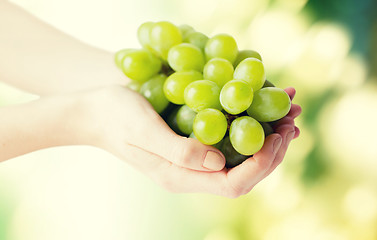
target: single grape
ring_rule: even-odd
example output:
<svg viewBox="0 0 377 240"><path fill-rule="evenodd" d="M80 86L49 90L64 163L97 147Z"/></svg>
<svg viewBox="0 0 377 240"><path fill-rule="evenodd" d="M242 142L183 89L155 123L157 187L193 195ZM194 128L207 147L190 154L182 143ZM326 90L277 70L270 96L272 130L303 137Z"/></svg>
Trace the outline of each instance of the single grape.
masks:
<svg viewBox="0 0 377 240"><path fill-rule="evenodd" d="M143 48L155 53L151 45L150 33L153 26L154 26L154 22L146 22L142 24L141 24L138 29L137 32L137 37L139 41L139 42L143 47Z"/></svg>
<svg viewBox="0 0 377 240"><path fill-rule="evenodd" d="M254 118L261 122L268 122L275 121L285 116L289 111L291 106L291 102L289 97L287 93L282 89L274 87L267 87L259 90L254 93L254 99L252 103L248 109L247 108L247 113Z"/></svg>
<svg viewBox="0 0 377 240"><path fill-rule="evenodd" d="M239 63L234 72L234 79L238 79L246 81L250 84L254 91L254 92L262 88L266 78L265 71L263 63L259 60L255 58L246 58L241 62Z"/></svg>
<svg viewBox="0 0 377 240"><path fill-rule="evenodd" d="M167 60L168 52L170 48L182 42L182 36L180 31L178 27L177 27L173 24L169 22L163 21L159 22L156 22L152 27L150 31L150 44L153 49L157 52L158 52L161 58L166 61Z"/></svg>
<svg viewBox="0 0 377 240"><path fill-rule="evenodd" d="M185 24L181 24L183 25L179 25L178 27L181 33L182 37L182 39L185 39L187 35L188 35L193 32L195 32L194 28L192 26Z"/></svg>
<svg viewBox="0 0 377 240"><path fill-rule="evenodd" d="M212 58L212 59L208 61L204 67L203 74L204 78L213 81L221 87L227 82L233 78L233 74L234 70L233 65L227 60L223 58Z"/></svg>
<svg viewBox="0 0 377 240"><path fill-rule="evenodd" d="M228 168L232 168L240 164L248 158L250 157L248 156L246 156L239 153L235 150L230 141L229 135L222 140L222 144L220 148L221 152L224 154L226 161L226 165L224 165Z"/></svg>
<svg viewBox="0 0 377 240"><path fill-rule="evenodd" d="M184 71L176 72L170 75L166 80L164 84L164 88L163 88L165 95L169 101L175 104L184 104L184 92L186 87L192 82L196 80L202 79L203 77L201 73L197 71L192 70L190 71Z"/></svg>
<svg viewBox="0 0 377 240"><path fill-rule="evenodd" d="M253 90L248 83L241 80L231 80L224 85L220 93L220 102L223 109L229 113L234 115L239 114L244 111L248 109L253 100Z"/></svg>
<svg viewBox="0 0 377 240"><path fill-rule="evenodd" d="M168 56L168 62L172 69L176 71L194 70L199 71L201 72L205 63L204 57L202 51L197 47L191 44L187 43L182 43L172 47L169 51Z"/></svg>
<svg viewBox="0 0 377 240"><path fill-rule="evenodd" d="M241 50L243 51L239 51L239 52L236 59L234 63L234 67L235 67L242 61L247 58L251 58L249 57L260 59L258 60L262 61L261 55L257 52L253 50Z"/></svg>
<svg viewBox="0 0 377 240"><path fill-rule="evenodd" d="M193 122L195 117L197 113L190 108L186 105L184 105L178 110L177 114L176 119L178 127L179 128L181 132L188 135L192 133L193 129Z"/></svg>
<svg viewBox="0 0 377 240"><path fill-rule="evenodd" d="M114 56L115 63L118 68L121 69L122 67L122 63L124 58L126 54L130 52L136 50L134 49L122 49L118 51L117 51Z"/></svg>
<svg viewBox="0 0 377 240"><path fill-rule="evenodd" d="M224 58L228 60L233 64L238 54L238 49L237 44L234 38L231 36L227 34L218 34L208 40L205 47L205 52L207 59L208 60L209 60L216 57Z"/></svg>
<svg viewBox="0 0 377 240"><path fill-rule="evenodd" d="M145 82L141 87L140 92L151 104L156 111L158 113L162 113L166 108L169 104L169 102L165 96L163 90L163 86L166 79L166 75L162 74L160 74Z"/></svg>
<svg viewBox="0 0 377 240"><path fill-rule="evenodd" d="M159 72L162 64L160 59L159 59L154 55L150 52L144 49L136 50L126 53L123 60L122 69L125 75L135 81L143 82L147 80Z"/></svg>
<svg viewBox="0 0 377 240"><path fill-rule="evenodd" d="M184 134L180 131L178 127L177 120L176 115L177 117L177 113L179 110L179 106L175 105L174 104L170 112L165 116L165 120L169 127L178 135L179 135L183 136Z"/></svg>
<svg viewBox="0 0 377 240"><path fill-rule="evenodd" d="M271 82L266 79L266 80L262 88L271 87L275 87L275 85Z"/></svg>
<svg viewBox="0 0 377 240"><path fill-rule="evenodd" d="M232 122L230 128L229 133L230 141L235 150L239 153L243 155L251 155L259 151L263 147L265 137L263 128L259 122L253 118L248 116L244 116L236 119Z"/></svg>
<svg viewBox="0 0 377 240"><path fill-rule="evenodd" d="M139 92L141 87L143 84L143 82L131 81L125 86L128 88L136 92Z"/></svg>
<svg viewBox="0 0 377 240"><path fill-rule="evenodd" d="M217 84L212 81L208 80L199 80L189 84L186 88L184 92L184 98L185 104L195 111L198 112L207 108L213 108L221 110L221 105L219 99L220 92L220 88Z"/></svg>
<svg viewBox="0 0 377 240"><path fill-rule="evenodd" d="M220 150L221 152L221 147L224 139L223 139L217 143L212 145L214 147ZM189 138L197 139L193 131L189 136Z"/></svg>
<svg viewBox="0 0 377 240"><path fill-rule="evenodd" d="M199 112L196 116L194 120L193 127L193 131L197 139L201 142L208 145L212 145L217 143L221 141L225 135L227 128L227 121L223 113L216 109L208 108Z"/></svg>
<svg viewBox="0 0 377 240"><path fill-rule="evenodd" d="M200 32L190 32L189 35L188 33L184 39L184 42L190 43L196 46L204 52L204 49L207 42L209 38L204 34Z"/></svg>

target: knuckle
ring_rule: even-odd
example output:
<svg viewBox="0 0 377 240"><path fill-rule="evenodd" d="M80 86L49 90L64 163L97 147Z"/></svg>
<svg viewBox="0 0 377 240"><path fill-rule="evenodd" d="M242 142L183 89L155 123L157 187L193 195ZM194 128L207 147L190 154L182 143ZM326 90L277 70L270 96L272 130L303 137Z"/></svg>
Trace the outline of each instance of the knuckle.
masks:
<svg viewBox="0 0 377 240"><path fill-rule="evenodd" d="M174 193L178 193L177 189L174 182L171 178L166 176L162 176L159 180L159 184L166 190L169 192Z"/></svg>
<svg viewBox="0 0 377 240"><path fill-rule="evenodd" d="M163 171L159 172L155 178L155 181L166 190L171 193L179 193L182 191L181 190L178 183L182 181L181 180L176 178L179 178L179 175L175 174L172 172L170 167Z"/></svg>
<svg viewBox="0 0 377 240"><path fill-rule="evenodd" d="M227 192L227 195L226 195L228 198L235 199L241 196L243 192L241 190L231 189Z"/></svg>
<svg viewBox="0 0 377 240"><path fill-rule="evenodd" d="M234 186L231 182L227 181L225 183L222 191L224 196L231 199L235 199L243 195L243 191L244 192L242 188Z"/></svg>

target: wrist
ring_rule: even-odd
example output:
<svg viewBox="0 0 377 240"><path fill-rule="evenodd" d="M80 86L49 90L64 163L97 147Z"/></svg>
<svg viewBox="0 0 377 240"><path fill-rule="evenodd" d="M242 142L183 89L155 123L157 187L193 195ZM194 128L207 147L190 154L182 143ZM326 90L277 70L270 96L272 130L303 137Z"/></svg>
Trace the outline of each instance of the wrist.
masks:
<svg viewBox="0 0 377 240"><path fill-rule="evenodd" d="M4 107L0 109L0 157L0 161L4 160L45 148L66 145L80 144L81 138L75 133L77 126L71 112L74 105L72 99L61 97L47 97L24 104L12 106Z"/></svg>

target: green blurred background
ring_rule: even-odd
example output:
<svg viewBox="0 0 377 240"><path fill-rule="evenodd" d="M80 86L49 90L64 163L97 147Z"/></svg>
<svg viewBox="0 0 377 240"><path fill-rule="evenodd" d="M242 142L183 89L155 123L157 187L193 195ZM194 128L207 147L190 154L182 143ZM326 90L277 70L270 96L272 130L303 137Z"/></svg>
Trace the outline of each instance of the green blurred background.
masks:
<svg viewBox="0 0 377 240"><path fill-rule="evenodd" d="M143 21L168 20L178 24L186 23L209 35L223 32L234 35L241 49L254 49L261 53L266 66L268 79L281 87L294 86L297 90L295 102L302 106L303 112L297 123L301 130L301 137L292 143L285 159L278 169L262 182L250 193L236 200L202 194L170 194L119 160L101 150L88 147L64 147L49 149L26 155L0 164L0 240L110 239L197 240L241 240L245 239L280 240L308 239L312 240L377 240L377 27L376 0L261 0L257 1L245 0L110 0L106 1L72 0L13 0L18 4L45 21L89 44L113 51L126 47L138 47L135 30ZM9 105L32 100L37 97L0 84L0 106Z"/></svg>

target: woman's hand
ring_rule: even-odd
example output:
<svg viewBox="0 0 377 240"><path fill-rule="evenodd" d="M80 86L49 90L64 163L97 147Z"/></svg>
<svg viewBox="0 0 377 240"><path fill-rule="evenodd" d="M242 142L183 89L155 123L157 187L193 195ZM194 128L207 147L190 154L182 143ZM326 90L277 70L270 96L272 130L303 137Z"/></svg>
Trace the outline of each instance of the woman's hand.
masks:
<svg viewBox="0 0 377 240"><path fill-rule="evenodd" d="M293 104L288 115L275 124L275 133L267 137L261 150L238 166L231 169L224 168L225 160L221 152L214 147L205 145L194 139L182 137L175 134L158 114L154 110L147 100L137 93L120 86L113 86L98 89L57 96L45 97L32 102L20 105L5 107L0 109L0 161L45 148L66 145L92 145L107 150L133 166L167 189L173 192L204 192L234 198L247 193L260 181L273 171L283 159L286 151L291 140L299 135L299 130L294 124L294 118L300 114L301 110L298 105ZM286 92L293 98L295 90L289 87Z"/></svg>
<svg viewBox="0 0 377 240"><path fill-rule="evenodd" d="M114 86L87 92L81 93L79 104L80 114L78 114L82 138L85 143L102 148L114 154L139 170L170 191L175 192L204 192L234 198L247 193L260 181L273 171L283 159L286 151L291 140L299 135L299 130L294 124L294 118L300 114L301 108L293 103L290 113L275 125L275 133L267 137L264 146L260 151L237 167L230 169L224 168L225 160L220 151L213 147L202 144L197 140L183 137L176 135L145 99L137 93L120 86ZM293 99L295 92L294 88L289 88L285 90Z"/></svg>

